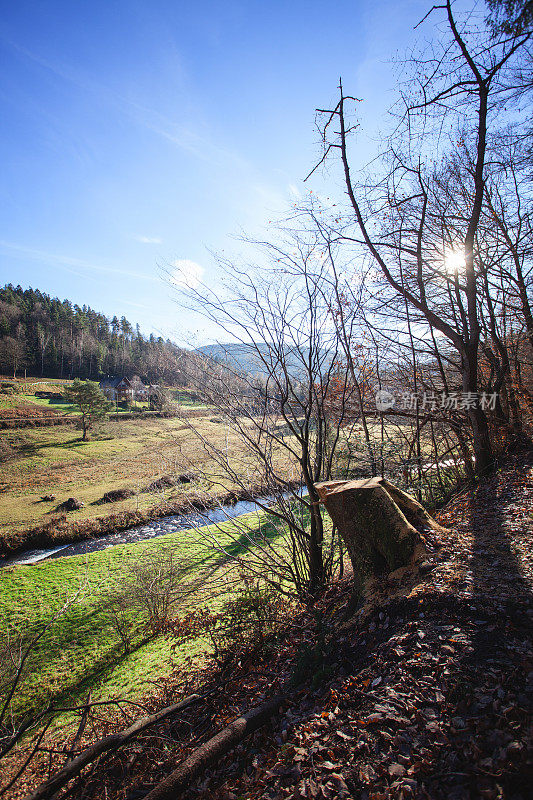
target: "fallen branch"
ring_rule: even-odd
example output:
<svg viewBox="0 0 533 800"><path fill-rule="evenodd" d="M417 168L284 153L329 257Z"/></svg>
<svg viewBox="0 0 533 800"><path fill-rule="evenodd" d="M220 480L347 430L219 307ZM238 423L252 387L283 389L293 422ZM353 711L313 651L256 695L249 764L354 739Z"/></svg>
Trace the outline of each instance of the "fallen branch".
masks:
<svg viewBox="0 0 533 800"><path fill-rule="evenodd" d="M228 726L198 748L173 772L161 782L146 796L145 800L174 800L211 764L217 761L231 750L245 738L268 722L273 715L277 712L284 699L284 695L278 695L257 708L250 711L235 720Z"/></svg>
<svg viewBox="0 0 533 800"><path fill-rule="evenodd" d="M78 745L81 741L89 716L91 709L91 703L90 705L91 696L90 691L87 697L87 703L82 712L79 726L67 754L66 763L67 763L74 758L74 753Z"/></svg>
<svg viewBox="0 0 533 800"><path fill-rule="evenodd" d="M192 694L181 702L165 708L158 712L141 718L136 721L129 727L121 732L104 737L87 748L69 762L58 772L48 780L39 785L35 791L25 796L23 800L48 800L71 780L80 774L83 769L101 755L109 751L119 748L150 726L172 715L188 708L209 695Z"/></svg>

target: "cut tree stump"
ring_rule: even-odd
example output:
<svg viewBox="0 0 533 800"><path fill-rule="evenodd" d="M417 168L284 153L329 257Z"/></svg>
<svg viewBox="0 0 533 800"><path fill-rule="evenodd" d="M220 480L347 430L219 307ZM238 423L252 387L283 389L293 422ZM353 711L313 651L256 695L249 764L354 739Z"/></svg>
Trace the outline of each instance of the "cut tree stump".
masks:
<svg viewBox="0 0 533 800"><path fill-rule="evenodd" d="M343 540L352 563L355 581L360 589L367 578L378 577L401 568L414 566L426 559L425 533L444 530L438 524L414 498L396 487L384 478L376 477L371 479L326 482L314 484L319 496Z"/></svg>

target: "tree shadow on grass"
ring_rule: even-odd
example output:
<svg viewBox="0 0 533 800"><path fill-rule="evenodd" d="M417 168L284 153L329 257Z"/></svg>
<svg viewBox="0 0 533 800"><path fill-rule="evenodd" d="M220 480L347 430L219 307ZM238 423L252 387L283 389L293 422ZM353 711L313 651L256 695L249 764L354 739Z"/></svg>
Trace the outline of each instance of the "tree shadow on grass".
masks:
<svg viewBox="0 0 533 800"><path fill-rule="evenodd" d="M115 668L124 663L131 654L141 648L146 643L146 639L141 642L128 653L125 653L121 642L117 642L104 653L91 663L90 669L86 671L79 677L66 685L56 692L52 693L51 698L51 702L55 707L59 707L82 701L88 692L93 686L95 681L109 672L110 668Z"/></svg>
<svg viewBox="0 0 533 800"><path fill-rule="evenodd" d="M54 705L63 704L75 698L81 698L83 691L90 687L94 681L111 667L115 668L124 662L133 652L137 651L155 637L145 636L129 653L125 653L122 643L118 641L96 659L91 665L90 669L72 683L67 685L54 695ZM231 542L219 556L213 560L213 556L208 554L203 558L194 560L183 571L184 576L201 572L194 588L201 591L202 586L210 581L216 572L234 559L246 554L256 543L251 535L243 532L235 541ZM54 638L63 643L62 652L68 652L72 642L84 637L86 631L95 631L98 626L98 618L102 613L103 607L94 609L88 612L80 610L71 609L64 618L60 618L54 631ZM275 540L281 534L273 524L261 525L261 539Z"/></svg>
<svg viewBox="0 0 533 800"><path fill-rule="evenodd" d="M67 612L64 617L60 617L39 643L34 658L30 659L28 666L30 671L28 677L33 676L41 679L41 692L31 679L28 689L28 700L16 713L21 712L30 706L38 707L46 703L59 707L82 701L97 679L104 676L121 665L132 655L153 639L154 635L147 635L140 626L130 648L126 653L122 641L115 635L109 633L109 646L91 660L91 650L97 643L99 632L110 624L105 617L105 605L87 612L74 607ZM61 686L54 690L46 686L48 680L57 680L58 673L65 670L65 665L68 671ZM53 672L48 674L42 670L43 665L50 663L46 653L47 647L55 656L52 661ZM75 664L81 660L91 664L87 668L77 672ZM40 625L37 621L34 626L26 628L27 635L31 635L32 627L37 631Z"/></svg>
<svg viewBox="0 0 533 800"><path fill-rule="evenodd" d="M53 448L54 449L71 449L75 446L84 446L90 443L89 441L82 441L81 437L76 437L76 438L61 442L27 443L20 445L18 445L17 450L20 455L27 457L36 456L40 451Z"/></svg>

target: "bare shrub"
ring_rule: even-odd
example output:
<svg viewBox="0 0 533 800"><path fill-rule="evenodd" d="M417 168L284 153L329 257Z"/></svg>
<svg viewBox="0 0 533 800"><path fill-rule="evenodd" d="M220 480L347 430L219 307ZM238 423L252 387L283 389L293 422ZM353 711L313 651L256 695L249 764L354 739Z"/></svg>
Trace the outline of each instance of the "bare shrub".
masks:
<svg viewBox="0 0 533 800"><path fill-rule="evenodd" d="M178 558L175 552L171 550L163 550L156 553L147 555L138 562L133 569L131 583L132 598L137 606L144 611L148 619L148 625L154 633L159 632L164 624L169 620L172 611L176 606L188 593L184 580L190 569L190 564Z"/></svg>
<svg viewBox="0 0 533 800"><path fill-rule="evenodd" d="M250 574L241 574L242 584L237 594L225 603L219 615L219 623L210 632L215 651L215 658L219 661L227 662L262 653L272 645L281 633L287 619L290 605L284 597L273 589L272 585Z"/></svg>
<svg viewBox="0 0 533 800"><path fill-rule="evenodd" d="M168 626L171 619L175 615L180 604L197 586L199 578L195 574L195 580L184 581L192 566L190 562L178 557L173 550L167 548L153 553L146 553L133 565L129 574L122 582L120 586L109 590L106 594L103 603L103 610L109 624L116 632L123 645L125 654L130 652L136 639L141 635L155 636L163 632Z"/></svg>
<svg viewBox="0 0 533 800"><path fill-rule="evenodd" d="M105 615L111 627L114 629L122 643L125 655L130 653L139 627L135 617L132 599L128 591L117 591L108 597L105 607Z"/></svg>

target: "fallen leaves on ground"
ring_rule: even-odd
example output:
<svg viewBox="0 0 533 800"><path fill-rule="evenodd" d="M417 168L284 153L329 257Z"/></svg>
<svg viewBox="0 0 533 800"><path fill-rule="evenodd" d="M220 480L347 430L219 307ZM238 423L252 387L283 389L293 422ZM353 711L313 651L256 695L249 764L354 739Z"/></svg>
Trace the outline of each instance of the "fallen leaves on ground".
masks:
<svg viewBox="0 0 533 800"><path fill-rule="evenodd" d="M510 457L484 485L461 493L438 515L439 522L449 528L428 544L430 555L419 577L387 582L371 609L363 608L347 623L339 623L349 601L349 578L331 588L313 613L302 611L289 622L288 634L274 653L245 661L231 675L217 699L162 725L127 750L113 756L84 783L83 798L107 796L108 800L139 800L196 747L240 714L269 697L294 674L298 658L318 641L319 610L333 619L334 647L293 692L272 724L244 742L205 775L184 796L190 800L262 800L342 798L377 800L388 798L527 800L533 780L529 731L533 690L532 620L533 616L533 451Z"/></svg>

